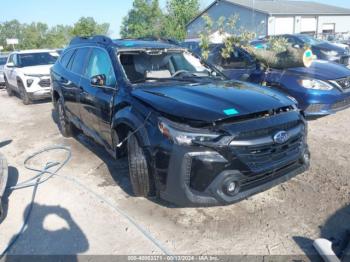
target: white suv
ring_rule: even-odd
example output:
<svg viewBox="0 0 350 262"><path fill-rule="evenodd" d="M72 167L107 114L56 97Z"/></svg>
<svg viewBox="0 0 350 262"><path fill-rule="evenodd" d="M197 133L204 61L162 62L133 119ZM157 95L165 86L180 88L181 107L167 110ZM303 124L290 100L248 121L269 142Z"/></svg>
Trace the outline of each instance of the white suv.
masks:
<svg viewBox="0 0 350 262"><path fill-rule="evenodd" d="M9 96L12 96L14 92L18 93L25 105L30 104L33 100L37 100L51 97L51 90L50 69L59 56L58 52L54 50L28 50L24 51L17 51L10 54L4 68L4 75L6 88Z"/></svg>

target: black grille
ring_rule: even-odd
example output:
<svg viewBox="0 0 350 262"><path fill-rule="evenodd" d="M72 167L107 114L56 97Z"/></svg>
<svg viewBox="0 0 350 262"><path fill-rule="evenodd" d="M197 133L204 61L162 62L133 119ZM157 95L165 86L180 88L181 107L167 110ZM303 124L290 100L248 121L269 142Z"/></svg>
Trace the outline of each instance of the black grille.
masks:
<svg viewBox="0 0 350 262"><path fill-rule="evenodd" d="M336 103L332 105L332 109L335 110L339 110L347 107L350 106L350 97L347 98Z"/></svg>
<svg viewBox="0 0 350 262"><path fill-rule="evenodd" d="M345 78L337 80L336 81L341 87L342 89L348 91L346 90L350 90L350 77L346 78Z"/></svg>
<svg viewBox="0 0 350 262"><path fill-rule="evenodd" d="M267 136L272 134L278 131L283 130L289 130L294 128L300 125L300 121L292 121L284 124L271 127L263 129L261 129L250 131L243 132L239 134L239 135L235 137L236 140L251 139L253 139L259 137Z"/></svg>
<svg viewBox="0 0 350 262"><path fill-rule="evenodd" d="M302 148L303 140L303 134L301 133L297 136L292 138L287 142L283 144L270 143L268 144L257 146L233 146L232 149L239 159L246 165L255 173L260 173L269 170L277 169L282 167L286 165L292 161L296 161L300 156Z"/></svg>
<svg viewBox="0 0 350 262"><path fill-rule="evenodd" d="M40 79L39 86L44 87L50 87L51 86L51 82L50 79L42 79L41 81Z"/></svg>

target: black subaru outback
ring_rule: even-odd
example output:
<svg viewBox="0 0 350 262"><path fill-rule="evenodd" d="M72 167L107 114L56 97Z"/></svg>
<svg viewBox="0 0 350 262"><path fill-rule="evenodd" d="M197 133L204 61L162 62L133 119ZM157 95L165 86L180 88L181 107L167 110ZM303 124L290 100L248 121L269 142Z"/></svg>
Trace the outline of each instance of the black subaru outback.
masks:
<svg viewBox="0 0 350 262"><path fill-rule="evenodd" d="M308 169L310 157L306 140L307 136L307 126L302 114L290 98L266 88L238 81L229 81L218 71L181 47L165 41L125 40L114 40L101 36L88 38L74 38L51 71L53 86L52 94L54 106L58 113L60 132L67 137L73 135L77 130L81 131L103 145L114 158L128 155L130 179L135 196L156 196L181 206L205 206L232 203L272 187Z"/></svg>

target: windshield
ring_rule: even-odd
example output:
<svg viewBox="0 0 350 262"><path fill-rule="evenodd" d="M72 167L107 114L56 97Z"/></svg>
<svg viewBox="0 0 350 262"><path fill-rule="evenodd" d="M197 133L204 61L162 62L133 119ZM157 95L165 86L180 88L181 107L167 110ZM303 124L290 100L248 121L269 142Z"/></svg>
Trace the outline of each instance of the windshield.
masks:
<svg viewBox="0 0 350 262"><path fill-rule="evenodd" d="M7 58L8 57L0 57L0 65L2 65L6 64Z"/></svg>
<svg viewBox="0 0 350 262"><path fill-rule="evenodd" d="M318 45L323 43L324 41L316 39L310 36L306 35L302 35L298 36L301 41L310 45Z"/></svg>
<svg viewBox="0 0 350 262"><path fill-rule="evenodd" d="M45 65L49 65L54 64L59 56L60 55L56 52L44 52L40 53L36 53L20 54L18 56L18 65L22 67L34 66Z"/></svg>
<svg viewBox="0 0 350 262"><path fill-rule="evenodd" d="M217 72L212 68L205 64L198 58L186 51L181 51L157 50L149 51L141 50L143 51L123 52L119 53L119 58L124 70L126 76L131 83L137 83L150 81L154 82L158 81L185 80L192 80L200 78L217 78Z"/></svg>

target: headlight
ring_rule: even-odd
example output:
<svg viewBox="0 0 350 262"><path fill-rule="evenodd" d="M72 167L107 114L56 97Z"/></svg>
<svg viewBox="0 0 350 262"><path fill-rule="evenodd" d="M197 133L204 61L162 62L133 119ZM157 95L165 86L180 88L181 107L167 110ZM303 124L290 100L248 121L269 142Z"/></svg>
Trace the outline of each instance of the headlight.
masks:
<svg viewBox="0 0 350 262"><path fill-rule="evenodd" d="M198 142L209 142L214 140L220 136L219 134L212 133L208 130L193 128L189 126L176 123L163 118L159 119L158 127L161 133L167 138L176 144L183 145L192 145Z"/></svg>
<svg viewBox="0 0 350 262"><path fill-rule="evenodd" d="M321 80L311 79L301 79L303 80L299 80L299 82L303 87L308 89L323 90L329 90L333 89L333 86L326 82Z"/></svg>
<svg viewBox="0 0 350 262"><path fill-rule="evenodd" d="M325 55L329 57L333 57L338 56L338 52L336 51L331 50L333 51L327 51L321 50L321 52Z"/></svg>

